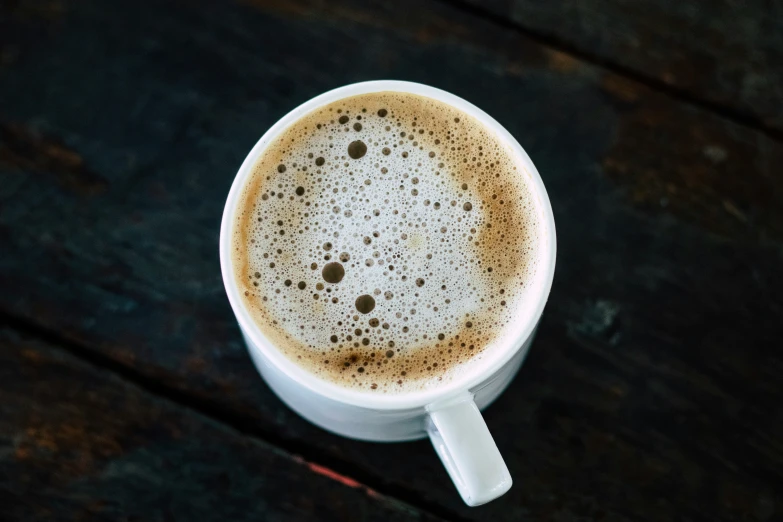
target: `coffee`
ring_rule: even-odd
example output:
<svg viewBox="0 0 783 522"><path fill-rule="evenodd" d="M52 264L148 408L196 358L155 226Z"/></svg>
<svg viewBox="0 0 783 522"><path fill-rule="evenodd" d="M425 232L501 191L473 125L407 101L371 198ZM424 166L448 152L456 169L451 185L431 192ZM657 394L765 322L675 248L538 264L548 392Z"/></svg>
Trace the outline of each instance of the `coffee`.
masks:
<svg viewBox="0 0 783 522"><path fill-rule="evenodd" d="M407 93L383 92L344 98L312 111L288 127L265 147L242 191L232 233L232 264L243 301L258 327L282 353L299 366L334 384L375 393L402 393L435 387L456 377L495 348L514 321L535 277L542 224L539 209L526 173L508 144L474 117L440 101Z"/></svg>

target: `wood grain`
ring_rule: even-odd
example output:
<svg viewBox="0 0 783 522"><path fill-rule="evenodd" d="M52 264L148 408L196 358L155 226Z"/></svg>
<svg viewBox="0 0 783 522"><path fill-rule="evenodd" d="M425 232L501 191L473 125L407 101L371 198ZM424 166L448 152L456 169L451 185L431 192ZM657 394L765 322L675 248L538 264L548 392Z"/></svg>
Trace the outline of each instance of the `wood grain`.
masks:
<svg viewBox="0 0 783 522"><path fill-rule="evenodd" d="M99 368L84 363L57 348L2 327L0 337L0 481L3 520L323 520L437 520L430 515L382 495L355 480L241 434L118 379Z"/></svg>
<svg viewBox="0 0 783 522"><path fill-rule="evenodd" d="M646 0L629 2L625 0L564 0L545 2L533 0L464 0L482 13L488 12L510 21L530 34L615 69L619 69L653 84L669 88L689 99L703 102L751 124L767 128L779 138L783 133L783 91L780 86L783 82L783 4L778 0L756 0L737 2L730 0L703 2L696 0Z"/></svg>
<svg viewBox="0 0 783 522"><path fill-rule="evenodd" d="M508 520L531 519L661 520L682 517L698 520L769 519L780 514L782 436L780 356L783 234L783 147L769 137L547 48L442 4L341 2L149 3L83 1L65 6L57 15L21 14L13 32L16 59L0 70L0 99L14 101L0 112L0 241L5 255L0 256L0 310L190 401L200 410L224 416L247 431L411 503L439 508L447 518ZM518 138L540 170L554 207L560 254L553 291L534 347L519 377L485 416L516 482L504 498L478 509L465 508L427 442L386 445L353 442L319 431L285 408L258 378L246 354L222 288L217 252L218 229L224 198L237 167L260 135L284 113L316 94L345 83L378 77L421 81L460 94L492 114Z"/></svg>

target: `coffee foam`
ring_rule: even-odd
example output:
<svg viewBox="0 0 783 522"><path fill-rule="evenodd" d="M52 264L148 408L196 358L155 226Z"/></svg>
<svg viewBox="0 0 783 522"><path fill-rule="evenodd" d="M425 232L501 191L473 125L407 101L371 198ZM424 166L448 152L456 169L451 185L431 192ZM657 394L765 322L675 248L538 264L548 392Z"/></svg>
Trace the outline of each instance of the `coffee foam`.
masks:
<svg viewBox="0 0 783 522"><path fill-rule="evenodd" d="M345 98L311 112L283 131L263 152L243 188L232 234L235 275L242 297L258 328L292 361L329 382L374 393L403 393L437 386L458 376L472 362L489 353L514 321L536 275L542 221L526 177L507 144L470 115L436 100L406 93L384 92Z"/></svg>

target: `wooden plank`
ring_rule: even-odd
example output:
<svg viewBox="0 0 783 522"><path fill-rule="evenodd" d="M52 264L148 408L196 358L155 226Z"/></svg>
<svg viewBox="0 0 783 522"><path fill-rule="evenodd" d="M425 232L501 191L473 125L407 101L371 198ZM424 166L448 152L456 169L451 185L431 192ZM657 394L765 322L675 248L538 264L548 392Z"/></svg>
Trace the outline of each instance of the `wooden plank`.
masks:
<svg viewBox="0 0 783 522"><path fill-rule="evenodd" d="M429 515L375 491L349 477L246 436L159 397L150 394L100 369L84 363L55 347L4 328L0 330L0 484L2 519L23 521L48 519L74 520L437 520Z"/></svg>
<svg viewBox="0 0 783 522"><path fill-rule="evenodd" d="M645 0L630 2L623 0L563 0L552 2L529 0L465 0L480 13L491 13L516 25L532 36L632 75L658 86L673 90L692 100L703 102L752 125L761 125L780 138L783 127L783 91L779 88L783 81L783 4L778 0L756 0L739 2L720 0L706 3L698 0Z"/></svg>
<svg viewBox="0 0 783 522"><path fill-rule="evenodd" d="M769 138L543 47L443 5L342 3L329 9L316 2L217 4L97 2L71 4L55 20L28 15L16 28L18 56L0 75L0 99L14 101L3 107L0 152L0 240L7 255L0 256L0 309L30 324L38 325L237 422L281 446L296 448L372 486L468 519L564 518L733 520L754 512L764 516L781 505L775 485L781 478L781 357L774 344L781 337L783 205L782 147ZM223 201L236 168L259 135L289 109L318 93L349 81L385 77L422 81L455 92L495 115L523 144L540 169L555 209L560 253L555 284L536 345L519 377L486 416L516 481L506 497L476 510L464 507L427 442L376 446L324 434L284 408L261 382L247 358L223 292L217 257L217 233Z"/></svg>

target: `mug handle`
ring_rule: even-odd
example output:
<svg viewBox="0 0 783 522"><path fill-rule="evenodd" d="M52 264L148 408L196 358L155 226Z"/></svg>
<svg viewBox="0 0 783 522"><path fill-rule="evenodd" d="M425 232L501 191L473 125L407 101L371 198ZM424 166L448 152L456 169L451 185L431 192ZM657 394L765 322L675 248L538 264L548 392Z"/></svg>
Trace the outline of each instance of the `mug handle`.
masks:
<svg viewBox="0 0 783 522"><path fill-rule="evenodd" d="M465 503L470 506L482 505L506 493L512 485L512 479L505 463L471 394L466 392L450 399L428 405L426 409L428 413L427 431L434 447Z"/></svg>

